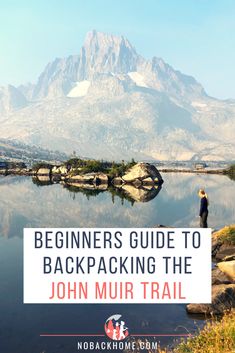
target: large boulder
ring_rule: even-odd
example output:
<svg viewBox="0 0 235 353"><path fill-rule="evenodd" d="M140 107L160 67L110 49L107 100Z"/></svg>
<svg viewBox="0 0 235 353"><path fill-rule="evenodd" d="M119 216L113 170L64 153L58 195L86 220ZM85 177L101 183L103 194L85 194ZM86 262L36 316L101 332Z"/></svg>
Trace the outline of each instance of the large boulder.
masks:
<svg viewBox="0 0 235 353"><path fill-rule="evenodd" d="M95 175L94 182L96 185L103 184L108 184L108 176L106 174L102 173L98 173Z"/></svg>
<svg viewBox="0 0 235 353"><path fill-rule="evenodd" d="M224 273L233 281L235 281L235 260L231 261L219 262L218 265L219 269Z"/></svg>
<svg viewBox="0 0 235 353"><path fill-rule="evenodd" d="M147 183L160 183L164 182L159 172L155 166L148 163L137 163L137 164L130 168L122 178L125 182L130 183L132 183L138 179L138 180L142 182L147 180Z"/></svg>
<svg viewBox="0 0 235 353"><path fill-rule="evenodd" d="M193 314L210 314L208 315L217 314L222 314L226 310L230 310L235 307L235 284L219 284L221 285L216 285L212 286L212 303L210 304L191 304L187 305L187 312Z"/></svg>

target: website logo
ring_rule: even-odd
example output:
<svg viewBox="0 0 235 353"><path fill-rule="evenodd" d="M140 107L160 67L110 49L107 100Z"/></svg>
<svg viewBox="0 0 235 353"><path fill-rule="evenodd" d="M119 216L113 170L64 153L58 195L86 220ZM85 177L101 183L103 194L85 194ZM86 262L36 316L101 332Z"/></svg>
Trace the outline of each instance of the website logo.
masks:
<svg viewBox="0 0 235 353"><path fill-rule="evenodd" d="M122 315L118 314L117 314L110 316L106 321L104 327L105 332L108 337L113 340L117 341L121 341L125 339L129 334L128 327L126 326L126 322L122 319Z"/></svg>

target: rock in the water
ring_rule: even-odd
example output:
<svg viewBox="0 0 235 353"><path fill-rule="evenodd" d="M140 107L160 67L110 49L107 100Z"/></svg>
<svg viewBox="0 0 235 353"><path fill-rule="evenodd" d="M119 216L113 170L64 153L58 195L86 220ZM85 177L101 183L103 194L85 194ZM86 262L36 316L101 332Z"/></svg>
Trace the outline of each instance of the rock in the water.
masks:
<svg viewBox="0 0 235 353"><path fill-rule="evenodd" d="M193 314L222 314L225 310L229 310L235 307L235 284L222 284L218 285L214 285L212 288L212 303L210 304L191 304L187 305L187 312Z"/></svg>
<svg viewBox="0 0 235 353"><path fill-rule="evenodd" d="M37 175L44 175L44 176L48 175L48 177L51 173L51 169L49 168L39 168L37 172Z"/></svg>
<svg viewBox="0 0 235 353"><path fill-rule="evenodd" d="M138 179L141 181L146 180L144 179L150 178L154 181L157 177L158 182L161 183L163 182L162 178L159 172L156 167L148 163L138 163L135 165L127 171L127 173L121 178L126 182L131 183Z"/></svg>
<svg viewBox="0 0 235 353"><path fill-rule="evenodd" d="M97 173L88 173L86 174L80 174L69 176L69 178L68 179L73 181L77 181L82 183L86 183L93 182L95 178L96 174Z"/></svg>
<svg viewBox="0 0 235 353"><path fill-rule="evenodd" d="M218 265L219 269L224 273L230 278L231 278L231 280L235 281L235 260L231 261L219 262Z"/></svg>
<svg viewBox="0 0 235 353"><path fill-rule="evenodd" d="M60 166L54 166L52 169L52 174L62 174L66 175L68 172L68 168L67 170L66 166L62 165Z"/></svg>
<svg viewBox="0 0 235 353"><path fill-rule="evenodd" d="M120 185L124 184L124 182L122 178L120 177L116 177L112 180L112 184L115 186L122 186Z"/></svg>
<svg viewBox="0 0 235 353"><path fill-rule="evenodd" d="M97 185L102 184L108 184L108 176L106 174L102 173L97 173L99 174L96 174L93 182L97 184Z"/></svg>

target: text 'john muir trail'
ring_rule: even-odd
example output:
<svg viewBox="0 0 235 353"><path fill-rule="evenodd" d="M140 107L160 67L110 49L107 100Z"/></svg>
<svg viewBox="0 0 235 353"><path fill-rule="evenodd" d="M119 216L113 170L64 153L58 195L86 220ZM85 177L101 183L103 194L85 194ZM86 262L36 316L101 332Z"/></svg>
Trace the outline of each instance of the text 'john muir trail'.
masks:
<svg viewBox="0 0 235 353"><path fill-rule="evenodd" d="M143 300L154 299L185 299L187 298L183 295L182 284L181 282L175 282L171 283L165 282L161 284L157 282L140 282L140 287L138 288L142 291ZM97 299L110 300L133 299L135 294L134 288L135 284L132 282L95 282L94 287L95 298ZM52 282L50 295L49 299L52 300L56 298L60 300L69 299L82 299L87 300L89 297L89 291L90 289L87 282Z"/></svg>

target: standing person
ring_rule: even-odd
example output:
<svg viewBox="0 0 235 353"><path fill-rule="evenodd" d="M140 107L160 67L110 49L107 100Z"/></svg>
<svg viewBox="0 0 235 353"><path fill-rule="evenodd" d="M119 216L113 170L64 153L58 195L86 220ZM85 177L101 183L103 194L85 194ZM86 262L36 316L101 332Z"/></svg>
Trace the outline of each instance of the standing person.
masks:
<svg viewBox="0 0 235 353"><path fill-rule="evenodd" d="M200 206L200 210L199 214L200 218L200 227L205 228L209 227L208 226L207 223L208 211L208 207L209 203L207 194L206 194L205 190L201 189L200 189L198 194L201 199Z"/></svg>

